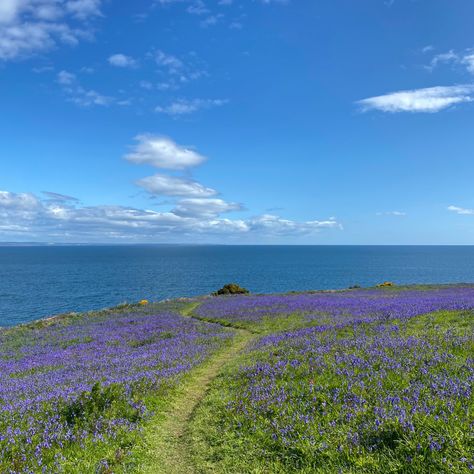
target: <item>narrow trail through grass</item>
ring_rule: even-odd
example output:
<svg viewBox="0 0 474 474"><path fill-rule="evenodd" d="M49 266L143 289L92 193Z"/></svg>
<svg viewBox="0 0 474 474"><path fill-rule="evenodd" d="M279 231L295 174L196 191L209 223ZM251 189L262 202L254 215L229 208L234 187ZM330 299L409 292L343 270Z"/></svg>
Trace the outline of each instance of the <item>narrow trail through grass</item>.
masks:
<svg viewBox="0 0 474 474"><path fill-rule="evenodd" d="M140 472L148 474L193 474L198 472L193 464L191 450L192 441L189 436L189 425L196 409L207 393L213 380L217 377L224 367L234 359L256 336L249 331L242 329L235 329L236 335L229 345L224 348L199 367L180 385L171 401L161 412L156 421L151 423L145 430L147 447L146 462L140 468ZM193 311L200 303L195 303L180 312L185 316L193 317Z"/></svg>

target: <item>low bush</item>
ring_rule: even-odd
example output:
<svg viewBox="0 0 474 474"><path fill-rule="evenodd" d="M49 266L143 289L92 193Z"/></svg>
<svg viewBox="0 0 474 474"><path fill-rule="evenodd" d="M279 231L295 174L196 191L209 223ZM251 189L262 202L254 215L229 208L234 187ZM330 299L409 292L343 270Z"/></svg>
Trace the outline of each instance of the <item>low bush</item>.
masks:
<svg viewBox="0 0 474 474"><path fill-rule="evenodd" d="M101 420L105 418L112 419L118 418L127 420L132 423L136 423L141 415L141 411L138 405L133 402L127 394L125 388L119 384L113 384L106 386L102 386L98 381L92 388L90 392L84 392L75 400L65 405L63 409L60 411L68 425L72 426L77 425L82 427L93 428Z"/></svg>
<svg viewBox="0 0 474 474"><path fill-rule="evenodd" d="M232 283L224 285L221 289L214 293L214 296L224 295L245 294L250 294L249 290L239 286L240 285L233 283Z"/></svg>

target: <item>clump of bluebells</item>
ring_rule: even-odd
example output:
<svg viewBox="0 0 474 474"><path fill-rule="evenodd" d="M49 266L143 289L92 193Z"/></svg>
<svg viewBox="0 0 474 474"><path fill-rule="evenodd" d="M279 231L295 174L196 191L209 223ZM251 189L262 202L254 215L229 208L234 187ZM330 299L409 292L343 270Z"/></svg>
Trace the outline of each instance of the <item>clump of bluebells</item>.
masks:
<svg viewBox="0 0 474 474"><path fill-rule="evenodd" d="M0 333L0 468L0 472L10 473L113 472L113 463L121 461L133 442L142 420L150 414L145 403L147 394L163 393L177 382L182 375L204 360L232 336L232 332L218 326L185 317L170 311L154 311L150 309L126 313L110 313L66 318L11 330Z"/></svg>
<svg viewBox="0 0 474 474"><path fill-rule="evenodd" d="M473 289L450 289L440 291L385 293L366 291L354 299L346 294L292 295L286 303L282 297L270 297L259 300L284 311L298 307L308 315L314 314L319 301L330 318L326 324L261 337L250 349L237 373L230 373L221 383L221 414L214 430L214 444L230 443L240 464L229 467L229 472L242 472L242 466L272 466L271 472L319 472L323 473L364 472L408 473L429 472L463 473L474 471L474 312L462 308L473 306ZM425 314L442 309L458 310Z"/></svg>
<svg viewBox="0 0 474 474"><path fill-rule="evenodd" d="M366 322L397 318L402 319L441 310L465 310L474 308L474 288L470 286L446 286L433 289L358 289L346 291L293 294L256 295L241 297L205 300L196 312L200 317L258 330L265 329L266 322L271 326L276 320L283 321L300 319L300 325L305 322L316 325L328 325L333 326L351 324L355 321Z"/></svg>

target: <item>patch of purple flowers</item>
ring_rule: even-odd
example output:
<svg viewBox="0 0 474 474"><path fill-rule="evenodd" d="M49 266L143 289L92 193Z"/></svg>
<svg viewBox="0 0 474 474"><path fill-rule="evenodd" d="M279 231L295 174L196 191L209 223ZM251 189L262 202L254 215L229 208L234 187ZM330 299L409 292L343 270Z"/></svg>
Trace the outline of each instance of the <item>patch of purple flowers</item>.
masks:
<svg viewBox="0 0 474 474"><path fill-rule="evenodd" d="M302 314L310 318L319 318L320 308L326 324L262 336L247 354L247 362L229 379L225 430L237 432L243 450L250 452L256 444L262 447L261 455L272 460L278 459L285 467L282 472L350 472L357 467L358 472L468 472L474 460L474 389L474 313L466 310L474 307L474 290L470 288L448 288L434 291L369 291L304 295L285 296L228 299L228 318L260 318L276 307L280 314Z"/></svg>
<svg viewBox="0 0 474 474"><path fill-rule="evenodd" d="M365 289L354 291L320 292L312 293L239 296L232 297L210 298L204 301L197 311L200 316L217 320L224 320L254 327L269 318L283 318L299 316L306 320L330 325L345 324L349 321L365 320L402 319L441 310L466 310L474 308L474 286L447 286L429 290L415 289Z"/></svg>
<svg viewBox="0 0 474 474"><path fill-rule="evenodd" d="M69 323L63 320L44 328L33 329L19 328L0 334L0 459L0 472L62 472L61 464L65 450L73 446L83 447L88 443L99 443L120 433L136 430L146 411L141 396L175 382L179 376L203 361L227 339L232 336L232 332L219 326L184 317L172 312L148 314L144 311L96 317L84 317ZM74 422L77 411L84 410L91 404L89 395L77 402L83 394L91 391L96 385L99 404L113 404L106 397L117 396L126 415L95 416L93 425ZM69 417L73 422L66 422Z"/></svg>

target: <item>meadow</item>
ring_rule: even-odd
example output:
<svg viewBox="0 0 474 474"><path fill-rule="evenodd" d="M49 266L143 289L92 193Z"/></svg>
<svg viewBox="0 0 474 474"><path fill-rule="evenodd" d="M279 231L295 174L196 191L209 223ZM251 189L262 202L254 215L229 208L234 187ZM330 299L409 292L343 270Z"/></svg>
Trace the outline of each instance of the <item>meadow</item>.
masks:
<svg viewBox="0 0 474 474"><path fill-rule="evenodd" d="M198 298L147 305L129 305L97 313L64 316L0 332L0 472L21 473L209 472L216 473L461 473L474 471L474 286L463 285L379 288L278 295L246 295Z"/></svg>
<svg viewBox="0 0 474 474"><path fill-rule="evenodd" d="M114 472L118 469L127 469L131 448L137 444L142 424L153 415L153 411L185 374L204 361L232 337L232 331L221 327L179 315L180 304L164 304L151 307L129 306L100 313L73 315L7 330L0 337L0 473Z"/></svg>

